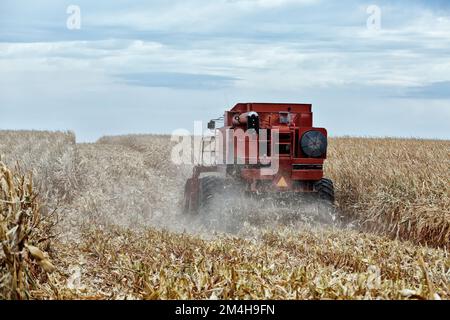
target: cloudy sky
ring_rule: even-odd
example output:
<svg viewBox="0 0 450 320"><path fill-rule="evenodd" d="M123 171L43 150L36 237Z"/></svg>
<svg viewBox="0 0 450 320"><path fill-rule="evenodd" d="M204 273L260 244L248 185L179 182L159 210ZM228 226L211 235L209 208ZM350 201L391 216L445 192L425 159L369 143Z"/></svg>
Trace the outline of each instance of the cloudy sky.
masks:
<svg viewBox="0 0 450 320"><path fill-rule="evenodd" d="M0 8L0 129L29 129L74 130L79 141L94 141L101 135L131 133L169 133L178 128L192 129L194 120L210 120L238 102L306 102L314 104L315 125L327 127L331 135L397 136L450 139L450 0L341 1L325 0L205 0L95 1L79 0L61 1L1 0ZM380 9L381 29L366 26L374 11L367 10L373 4ZM73 11L66 13L70 4L80 7L80 29L69 29L66 22L74 22Z"/></svg>

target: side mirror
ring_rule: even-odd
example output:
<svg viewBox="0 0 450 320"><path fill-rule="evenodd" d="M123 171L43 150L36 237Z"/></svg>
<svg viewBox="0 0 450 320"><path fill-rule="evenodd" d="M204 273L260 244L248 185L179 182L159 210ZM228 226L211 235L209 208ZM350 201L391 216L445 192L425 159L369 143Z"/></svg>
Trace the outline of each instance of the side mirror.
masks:
<svg viewBox="0 0 450 320"><path fill-rule="evenodd" d="M215 122L216 121L212 120L210 122L209 120L207 127L209 127L207 128L211 130L215 129Z"/></svg>

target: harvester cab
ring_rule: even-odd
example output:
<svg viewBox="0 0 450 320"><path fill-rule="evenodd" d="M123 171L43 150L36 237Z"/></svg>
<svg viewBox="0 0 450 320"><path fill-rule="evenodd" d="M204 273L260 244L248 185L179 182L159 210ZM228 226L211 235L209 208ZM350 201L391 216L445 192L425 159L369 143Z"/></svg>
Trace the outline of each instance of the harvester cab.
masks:
<svg viewBox="0 0 450 320"><path fill-rule="evenodd" d="M292 198L308 196L329 207L334 204L334 188L331 180L324 178L323 167L327 154L327 129L313 127L313 116L311 104L261 103L239 103L223 115L223 127L217 128L215 119L208 123L208 128L214 132L212 136L202 140L200 150L200 159L205 159L205 153L213 154L214 161L207 164L201 162L194 167L192 177L186 182L185 191L184 212L197 213L209 204L214 196L227 186L241 190L246 194L272 198L288 196ZM209 149L204 147L209 144Z"/></svg>

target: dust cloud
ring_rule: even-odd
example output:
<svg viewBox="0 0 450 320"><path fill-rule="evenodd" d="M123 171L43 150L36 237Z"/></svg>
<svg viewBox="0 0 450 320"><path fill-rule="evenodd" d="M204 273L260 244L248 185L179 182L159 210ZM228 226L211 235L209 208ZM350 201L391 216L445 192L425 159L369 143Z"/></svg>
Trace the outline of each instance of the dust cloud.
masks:
<svg viewBox="0 0 450 320"><path fill-rule="evenodd" d="M288 227L297 228L301 225L323 226L335 226L333 214L324 214L319 211L317 204L300 198L288 201L283 201L267 198L254 198L243 195L230 188L217 193L206 208L202 208L198 214L186 214L182 212L185 183L192 173L192 166L176 166L170 160L171 142L167 136L141 136L106 137L94 144L78 144L78 153L79 163L78 168L80 184L73 201L63 206L66 230L62 234L74 236L81 234L75 230L95 224L97 228L107 228L113 226L119 226L135 230L151 227L158 228L180 233L184 232L198 235L207 238L220 234L226 234L245 237L251 228L267 228Z"/></svg>

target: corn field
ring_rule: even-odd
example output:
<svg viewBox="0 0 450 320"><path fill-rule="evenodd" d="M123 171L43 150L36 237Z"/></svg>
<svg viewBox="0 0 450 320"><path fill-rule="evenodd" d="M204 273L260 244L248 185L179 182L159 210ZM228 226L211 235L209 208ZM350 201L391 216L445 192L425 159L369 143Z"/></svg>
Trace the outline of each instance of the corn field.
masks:
<svg viewBox="0 0 450 320"><path fill-rule="evenodd" d="M72 133L0 131L0 230L0 299L450 299L450 141L415 140L411 139L331 138L325 174L335 181L337 209L343 223L321 224L310 220L304 213L297 219L283 219L294 209L265 206L264 211L255 204L234 208L220 208L213 216L219 221L213 228L200 219L187 218L180 214L184 185L191 168L173 165L169 160L171 142L168 136L136 135L102 138L94 144L76 144Z"/></svg>

